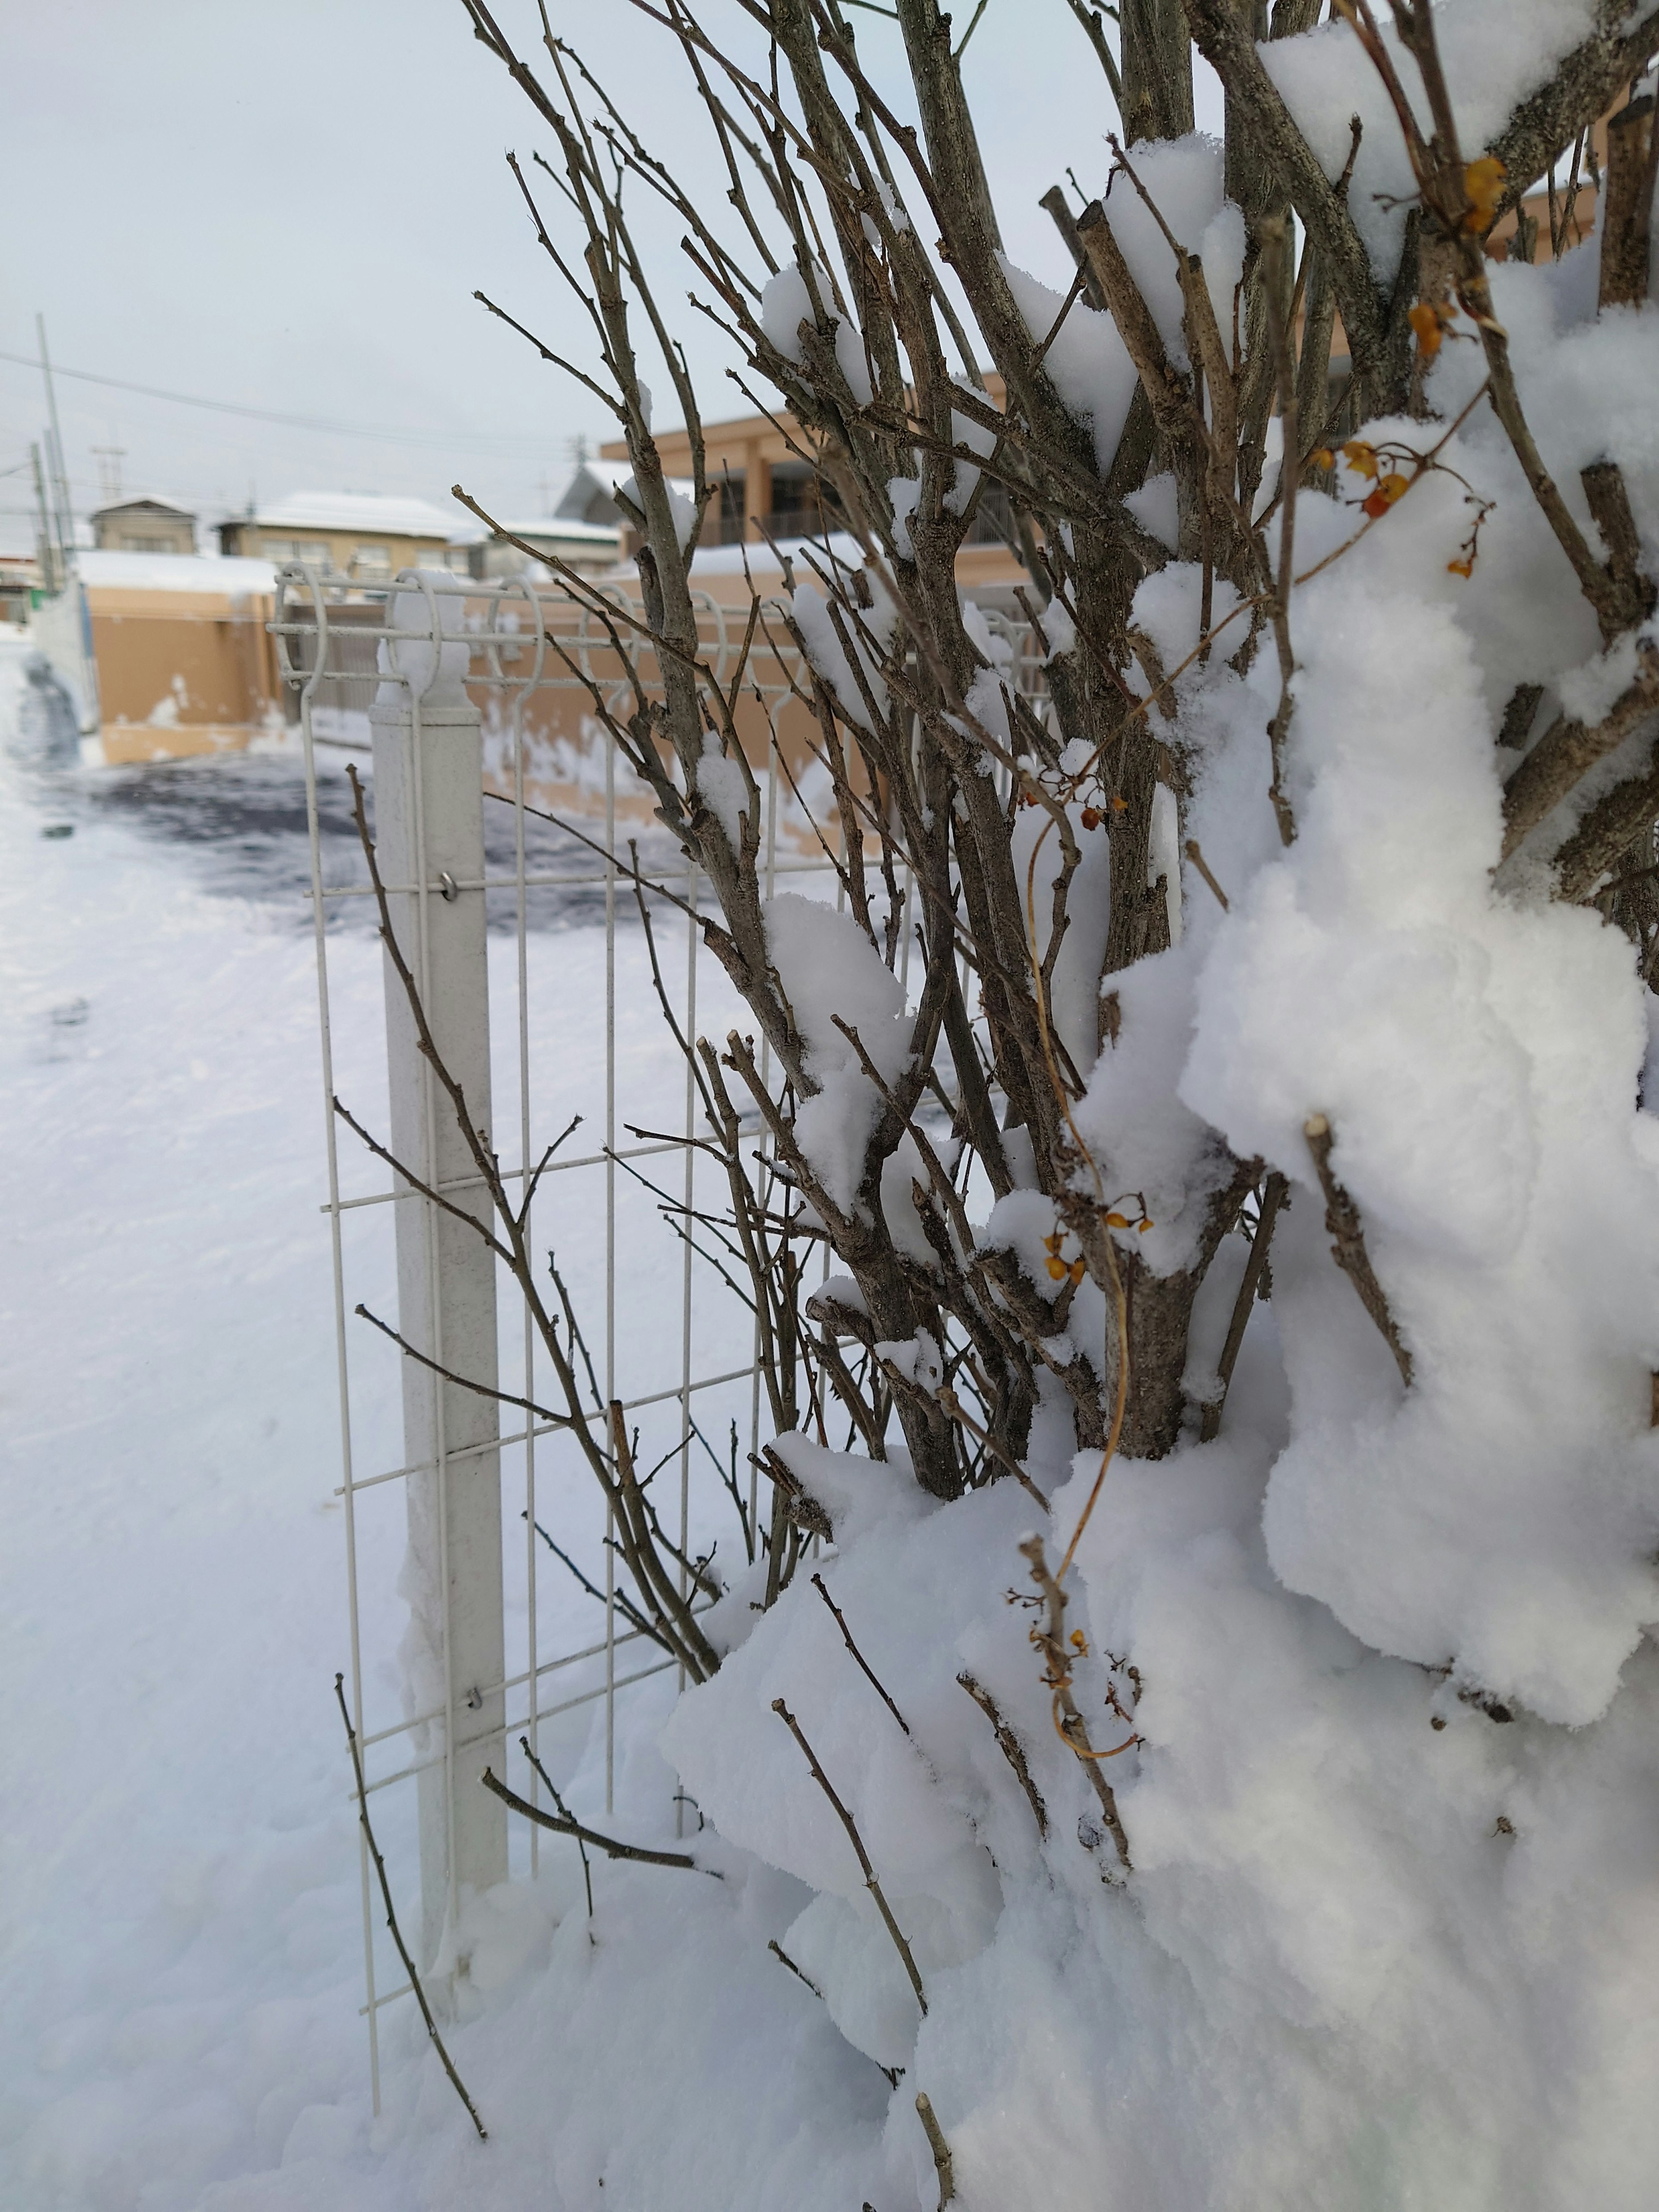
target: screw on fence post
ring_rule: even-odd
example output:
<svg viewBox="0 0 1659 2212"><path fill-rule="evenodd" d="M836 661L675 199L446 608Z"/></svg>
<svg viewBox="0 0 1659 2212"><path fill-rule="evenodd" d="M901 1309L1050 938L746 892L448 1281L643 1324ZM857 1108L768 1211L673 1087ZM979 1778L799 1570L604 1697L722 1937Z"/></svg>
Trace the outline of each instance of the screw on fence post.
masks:
<svg viewBox="0 0 1659 2212"><path fill-rule="evenodd" d="M484 1769L504 1766L504 1648L499 1453L487 1448L500 1436L498 1405L404 1357L402 1376L405 1466L409 1549L403 1584L412 1613L404 1650L416 1711L441 1717L416 1733L422 1902L421 1964L429 1968L461 1900L507 1876L507 1808L479 1784ZM396 641L382 650L404 680L381 682L373 708L375 842L398 943L416 977L436 1049L464 1091L472 1127L488 1133L491 1122L485 909L484 876L481 716L463 690L468 647ZM410 1344L448 1371L494 1389L498 1378L494 1260L477 1236L429 1200L410 1193L395 1204L399 1330ZM392 1150L434 1188L477 1176L457 1116L419 1048L405 991L387 961L385 982ZM425 635L459 627L462 606L425 588L397 593L390 605L391 626ZM453 1202L485 1217L489 1200L474 1182Z"/></svg>

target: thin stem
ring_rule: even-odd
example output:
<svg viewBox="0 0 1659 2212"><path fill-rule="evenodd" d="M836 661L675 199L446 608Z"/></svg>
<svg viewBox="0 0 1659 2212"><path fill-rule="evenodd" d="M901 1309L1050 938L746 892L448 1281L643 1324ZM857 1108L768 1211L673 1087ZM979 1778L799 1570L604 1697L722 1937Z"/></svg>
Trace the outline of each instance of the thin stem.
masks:
<svg viewBox="0 0 1659 2212"><path fill-rule="evenodd" d="M830 1782L796 1719L781 1697L773 1700L772 1710L784 1721L807 1759L811 1771L845 1827L865 1877L865 1882L902 1960L923 2016L929 2012L922 1982L909 1946L893 1916L853 1817Z"/></svg>
<svg viewBox="0 0 1659 2212"><path fill-rule="evenodd" d="M465 2106L481 2141L488 2139L486 2130L444 2045L418 1973L398 1927L385 1864L374 1837L368 1808L366 1785L356 1733L352 1725L343 1694L343 1674L337 1672L335 1687L352 1761L362 1826L376 1872L386 1913L386 1923L418 2003L429 2038L437 2051L453 2087Z"/></svg>
<svg viewBox="0 0 1659 2212"><path fill-rule="evenodd" d="M848 1652L882 1699L908 1738L912 1732L897 1705L863 1656L848 1626L844 1615L831 1598L821 1575L814 1571L811 1581L836 1622Z"/></svg>

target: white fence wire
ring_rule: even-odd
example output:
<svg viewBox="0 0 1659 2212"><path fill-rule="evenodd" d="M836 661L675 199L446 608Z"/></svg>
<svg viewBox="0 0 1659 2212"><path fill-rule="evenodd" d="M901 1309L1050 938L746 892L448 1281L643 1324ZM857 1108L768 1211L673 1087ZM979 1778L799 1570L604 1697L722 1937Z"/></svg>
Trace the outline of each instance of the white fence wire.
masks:
<svg viewBox="0 0 1659 2212"><path fill-rule="evenodd" d="M337 1115L331 971L345 918L373 891L346 839L325 835L325 797L337 817L337 748L374 748L376 830L393 925L435 1027L473 1054L508 1185L531 1173L572 1103L601 1121L602 1141L556 1156L532 1200L532 1249L566 1243L605 1404L618 1400L641 1431L640 1462L678 1475L674 1539L684 1559L744 1492L753 1543L763 1403L756 1324L690 1234L698 1194L698 1101L653 1003L635 897L652 906L657 953L686 1037L723 1034L742 1012L717 962L708 974L697 918L706 886L650 820L648 798L583 708L628 688L603 623L554 586L409 574L379 597L343 576L294 565L280 572L273 628L285 677L296 691L304 752L319 1002L349 1643L349 1707L398 1887L407 1889L418 1835L424 1971L458 1920L469 1873L537 1872L540 1832L522 1822L508 1846L504 1809L477 1782L523 1735L538 1755L590 1753L584 1773L611 1813L617 1797L619 1700L673 1665L628 1618L604 1498L555 1424L527 1412L501 1434L500 1401L455 1391L352 1316L396 1276L398 1331L443 1367L465 1358L505 1398L545 1405L549 1375L527 1307L506 1272L458 1299L456 1270L499 1271L478 1239L394 1174L358 1188L374 1160ZM750 661L744 688L759 697L750 758L765 795L762 877L769 897L786 878L834 878L836 848L812 824L805 746L787 757L788 647ZM374 1133L450 1205L480 1205L480 1179L446 1142L432 1068L399 1044L398 994L387 975L388 1125ZM374 2108L380 2105L380 2010L410 1992L391 1959L362 1851L365 2002ZM390 1360L400 1370L404 1444L396 1463L358 1467L366 1374L375 1370L383 1432ZM748 613L705 592L697 600L700 647L716 680L730 680ZM1023 689L1042 684L1028 631L992 613ZM437 1627L435 1651L393 1644L398 1597ZM441 706L447 663L464 659L465 705ZM412 1823L386 1794L412 1783L422 1803ZM758 1121L751 1151L762 1187L771 1170ZM512 1786L540 1802L535 1774L514 1767ZM466 835L485 783L491 822Z"/></svg>

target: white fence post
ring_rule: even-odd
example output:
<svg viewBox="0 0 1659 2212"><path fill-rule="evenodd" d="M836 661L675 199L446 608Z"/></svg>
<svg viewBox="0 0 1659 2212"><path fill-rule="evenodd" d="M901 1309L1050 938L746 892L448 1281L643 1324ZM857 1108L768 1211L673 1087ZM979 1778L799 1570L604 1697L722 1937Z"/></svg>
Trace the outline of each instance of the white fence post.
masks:
<svg viewBox="0 0 1659 2212"><path fill-rule="evenodd" d="M441 1716L416 1733L422 1914L421 1962L429 1967L462 1899L507 1877L506 1808L479 1784L485 1765L504 1771L505 1664L498 1405L404 1356L402 1377L409 1551L402 1586L412 1613L404 1654L416 1713ZM471 1127L489 1134L491 1119L485 899L484 878L480 714L454 685L415 697L412 686L383 684L372 714L377 854L398 945L416 979L437 1051L464 1091ZM399 1179L395 1208L399 1330L408 1342L446 1370L493 1388L498 1381L495 1261L477 1234ZM451 1200L483 1219L490 1209L451 1102L420 1050L406 993L387 959L386 985L392 1151L433 1188L473 1181Z"/></svg>

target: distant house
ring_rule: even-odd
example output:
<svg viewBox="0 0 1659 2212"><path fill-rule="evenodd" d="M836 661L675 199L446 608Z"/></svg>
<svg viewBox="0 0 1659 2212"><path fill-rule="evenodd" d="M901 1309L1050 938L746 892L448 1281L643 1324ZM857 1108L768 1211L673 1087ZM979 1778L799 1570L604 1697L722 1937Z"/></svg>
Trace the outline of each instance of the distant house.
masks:
<svg viewBox="0 0 1659 2212"><path fill-rule="evenodd" d="M705 520L699 544L704 548L742 543L763 544L768 537L793 539L818 532L836 521L820 506L820 489L811 464L799 457L807 439L792 426L792 435L769 416L759 416L704 426L706 479L720 487L717 507ZM692 458L690 438L684 431L667 430L657 441L664 465L675 479L674 489L690 498ZM586 471L620 482L630 473L621 441L603 447L601 459L586 465Z"/></svg>
<svg viewBox="0 0 1659 2212"><path fill-rule="evenodd" d="M730 576L733 592L742 588L744 561L770 562L769 547L822 538L845 526L833 489L820 481L812 463L800 457L812 449L813 436L781 411L778 420L760 416L702 426L705 481L718 491L705 514L694 566L694 580L719 595L718 574ZM1013 543L1014 525L1006 490L985 479L955 564L958 585L979 602L1012 615L1018 611L1012 592L1027 580ZM659 454L673 489L689 500L694 493L692 447L685 429L666 428L655 434ZM629 472L621 446L608 446L586 471L623 481ZM1003 403L1002 380L993 373L988 379L988 397L994 405ZM629 530L623 551L630 555L637 550L637 537Z"/></svg>
<svg viewBox="0 0 1659 2212"><path fill-rule="evenodd" d="M33 605L41 597L41 575L36 559L30 555L0 552L0 623L20 625L27 623Z"/></svg>
<svg viewBox="0 0 1659 2212"><path fill-rule="evenodd" d="M633 473L622 447L620 459L584 459L579 465L555 510L555 518L592 526L605 526L617 533L622 527L622 514L613 495Z"/></svg>
<svg viewBox="0 0 1659 2212"><path fill-rule="evenodd" d="M195 514L170 501L148 495L120 501L95 511L91 517L95 549L118 552L192 556L197 552Z"/></svg>
<svg viewBox="0 0 1659 2212"><path fill-rule="evenodd" d="M453 565L481 580L532 575L556 561L583 575L597 575L614 567L623 550L622 514L612 495L630 473L628 465L590 459L579 467L551 514L528 520L503 519L498 529L480 542L452 547Z"/></svg>
<svg viewBox="0 0 1659 2212"><path fill-rule="evenodd" d="M304 492L255 509L218 525L222 552L227 556L262 558L278 565L294 562L331 569L363 586L386 582L404 568L451 567L449 547L458 536L454 515L418 499L342 493Z"/></svg>

